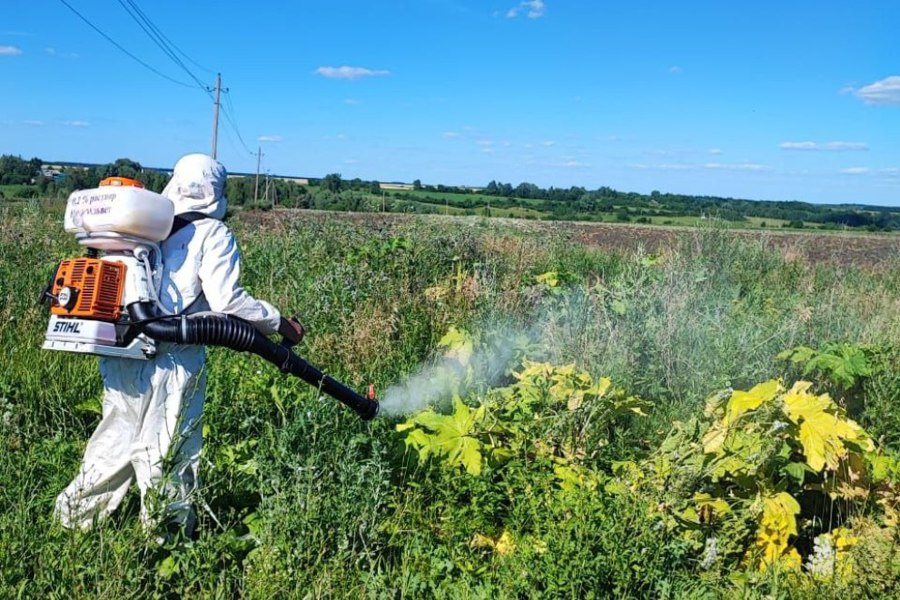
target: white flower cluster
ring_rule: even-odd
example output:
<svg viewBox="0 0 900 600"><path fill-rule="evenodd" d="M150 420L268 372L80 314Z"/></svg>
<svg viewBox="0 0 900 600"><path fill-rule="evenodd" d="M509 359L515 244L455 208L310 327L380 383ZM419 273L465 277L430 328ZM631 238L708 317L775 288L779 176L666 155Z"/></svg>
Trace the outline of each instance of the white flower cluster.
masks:
<svg viewBox="0 0 900 600"><path fill-rule="evenodd" d="M714 535L710 537L706 538L703 558L701 561L700 565L702 569L710 569L716 562L718 555L717 539Z"/></svg>
<svg viewBox="0 0 900 600"><path fill-rule="evenodd" d="M0 397L0 425L4 431L5 430L9 429L11 425L13 413L12 411L13 407L12 403L5 397Z"/></svg>
<svg viewBox="0 0 900 600"><path fill-rule="evenodd" d="M814 541L814 548L812 553L808 558L806 565L808 572L815 577L829 578L833 576L835 571L835 551L834 542L830 534L823 534L816 537Z"/></svg>
<svg viewBox="0 0 900 600"><path fill-rule="evenodd" d="M777 420L776 419L767 433L770 435L779 433L783 431L790 425L786 422Z"/></svg>

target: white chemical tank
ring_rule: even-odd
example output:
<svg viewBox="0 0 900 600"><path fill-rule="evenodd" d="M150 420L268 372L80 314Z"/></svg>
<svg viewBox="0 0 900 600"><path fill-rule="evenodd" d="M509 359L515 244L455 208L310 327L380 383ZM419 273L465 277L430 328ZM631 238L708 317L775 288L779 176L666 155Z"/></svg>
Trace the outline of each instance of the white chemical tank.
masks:
<svg viewBox="0 0 900 600"><path fill-rule="evenodd" d="M69 196L64 219L64 230L77 236L81 245L100 250L116 251L133 249L139 243L129 238L155 243L163 241L169 236L174 221L174 205L168 198L143 188L140 182L124 178L112 177L103 180L98 188L76 191Z"/></svg>

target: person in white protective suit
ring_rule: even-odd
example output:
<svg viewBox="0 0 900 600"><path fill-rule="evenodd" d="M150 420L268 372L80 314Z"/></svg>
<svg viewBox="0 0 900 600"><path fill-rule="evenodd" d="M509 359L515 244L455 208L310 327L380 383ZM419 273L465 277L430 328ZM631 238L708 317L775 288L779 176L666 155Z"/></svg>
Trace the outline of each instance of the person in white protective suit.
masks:
<svg viewBox="0 0 900 600"><path fill-rule="evenodd" d="M160 524L182 526L190 535L195 521L192 499L198 489L198 470L202 441L201 417L205 393L205 347L160 343L156 356L148 361L105 357L100 359L100 370L105 388L102 405L102 420L87 445L78 474L57 499L55 513L65 527L85 529L114 511L123 499L133 480L137 482L141 496L141 518L147 529ZM266 336L277 332L296 344L303 336L303 327L297 322L283 318L272 305L249 295L240 285L240 255L232 232L222 221L226 211L226 171L221 163L204 154L190 154L180 159L163 194L174 202L176 214L201 213L206 216L188 224L162 243L163 274L160 295L161 305L172 313L212 311L236 316L248 321Z"/></svg>

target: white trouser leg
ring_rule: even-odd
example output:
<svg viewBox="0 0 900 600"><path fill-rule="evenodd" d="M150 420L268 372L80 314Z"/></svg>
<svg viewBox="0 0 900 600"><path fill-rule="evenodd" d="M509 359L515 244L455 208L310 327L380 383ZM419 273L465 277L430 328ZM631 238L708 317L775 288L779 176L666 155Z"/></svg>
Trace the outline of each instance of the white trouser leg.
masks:
<svg viewBox="0 0 900 600"><path fill-rule="evenodd" d="M201 418L205 393L205 350L200 347L170 346L156 358L156 367L150 382L151 391L130 451L130 459L142 497L141 519L149 529L162 521L185 525L190 530L193 525L193 499L199 484L198 472L200 451L202 447L202 429Z"/></svg>
<svg viewBox="0 0 900 600"><path fill-rule="evenodd" d="M142 361L106 358L100 360L100 369L105 388L102 404L102 420L87 444L79 471L75 478L57 498L55 512L58 519L65 527L85 529L89 528L95 519L102 519L115 510L122 501L134 476L130 458L130 448L139 424L139 416L144 398L149 395L149 375L154 366Z"/></svg>

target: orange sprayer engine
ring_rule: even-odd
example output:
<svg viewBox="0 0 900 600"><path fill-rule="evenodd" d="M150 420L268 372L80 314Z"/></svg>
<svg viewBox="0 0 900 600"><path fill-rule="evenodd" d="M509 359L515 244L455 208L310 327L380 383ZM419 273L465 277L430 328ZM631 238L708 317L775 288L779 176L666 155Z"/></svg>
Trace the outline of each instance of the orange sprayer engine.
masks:
<svg viewBox="0 0 900 600"><path fill-rule="evenodd" d="M62 261L59 265L49 293L58 300L51 306L51 314L69 317L115 321L121 316L126 266L121 263L92 258L76 258Z"/></svg>

